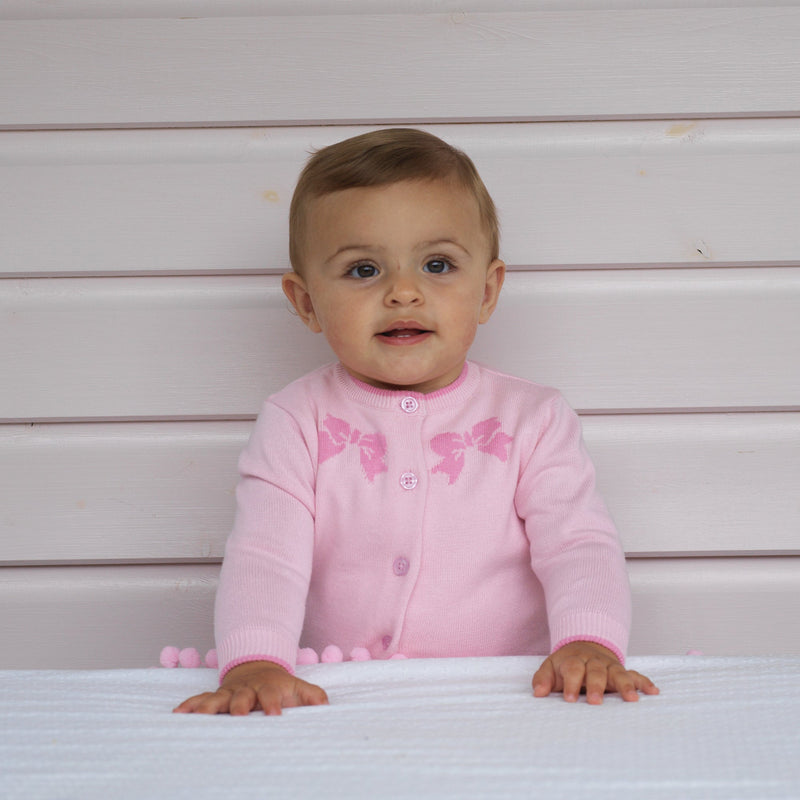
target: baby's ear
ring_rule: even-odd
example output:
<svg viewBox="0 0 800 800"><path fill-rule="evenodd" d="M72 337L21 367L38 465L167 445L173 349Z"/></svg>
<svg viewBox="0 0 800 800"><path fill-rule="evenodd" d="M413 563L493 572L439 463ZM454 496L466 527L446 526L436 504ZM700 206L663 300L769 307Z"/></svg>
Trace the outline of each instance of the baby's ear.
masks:
<svg viewBox="0 0 800 800"><path fill-rule="evenodd" d="M295 272L288 272L282 276L282 289L303 323L313 332L318 333L322 330L317 319L306 283L302 276Z"/></svg>
<svg viewBox="0 0 800 800"><path fill-rule="evenodd" d="M504 262L499 259L494 259L490 264L487 270L485 289L479 320L481 324L487 322L494 311L498 301L500 292L505 278L506 266Z"/></svg>

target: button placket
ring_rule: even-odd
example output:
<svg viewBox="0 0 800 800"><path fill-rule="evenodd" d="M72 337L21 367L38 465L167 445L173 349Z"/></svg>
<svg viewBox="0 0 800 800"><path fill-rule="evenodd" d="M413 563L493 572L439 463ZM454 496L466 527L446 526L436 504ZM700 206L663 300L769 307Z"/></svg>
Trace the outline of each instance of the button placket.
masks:
<svg viewBox="0 0 800 800"><path fill-rule="evenodd" d="M411 561L416 557L417 545L412 541L405 541L406 537L402 537L403 545L399 539L394 546L400 545L399 550L403 555L395 554L391 562L392 575L399 579L395 586L397 604L395 611L400 620L404 619L410 598L416 579L418 564L412 569ZM409 417L417 416L415 420L408 419L407 425L416 430L424 422L422 400L411 395L401 396L395 407ZM399 483L402 490L411 492L426 485L420 483L420 475L409 469L399 474ZM420 513L419 504L425 500L418 495L407 495L410 515L415 516ZM386 635L381 641L384 651L390 652L397 647L395 640L401 633L397 627L395 631L396 636ZM403 453L403 458L409 458L406 464L415 464L419 456L417 449L413 448ZM392 625L386 626L391 629Z"/></svg>

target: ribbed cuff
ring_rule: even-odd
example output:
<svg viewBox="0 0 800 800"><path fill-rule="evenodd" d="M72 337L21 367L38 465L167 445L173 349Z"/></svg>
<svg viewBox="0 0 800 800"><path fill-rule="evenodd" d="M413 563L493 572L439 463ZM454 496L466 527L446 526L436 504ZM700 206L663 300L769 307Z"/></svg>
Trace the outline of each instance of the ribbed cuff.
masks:
<svg viewBox="0 0 800 800"><path fill-rule="evenodd" d="M287 670L290 674L294 675L294 667L281 659L272 656L259 654L250 656L242 657L234 660L222 667L219 672L219 682L221 684L226 674L234 668L243 664L261 661L273 663Z"/></svg>
<svg viewBox="0 0 800 800"><path fill-rule="evenodd" d="M551 623L551 653L567 644L576 641L587 641L597 643L613 652L624 666L629 634L628 628L612 618L592 613L576 613Z"/></svg>
<svg viewBox="0 0 800 800"><path fill-rule="evenodd" d="M624 666L625 662L624 654L611 642L598 637L584 636L574 636L558 642L551 650L551 654L563 647L574 642L588 642L598 644L609 650L619 659L620 663Z"/></svg>
<svg viewBox="0 0 800 800"><path fill-rule="evenodd" d="M217 643L218 659L220 666L220 681L230 669L241 664L254 661L270 661L283 667L293 674L298 650L297 643L289 640L275 631L256 628L237 629Z"/></svg>

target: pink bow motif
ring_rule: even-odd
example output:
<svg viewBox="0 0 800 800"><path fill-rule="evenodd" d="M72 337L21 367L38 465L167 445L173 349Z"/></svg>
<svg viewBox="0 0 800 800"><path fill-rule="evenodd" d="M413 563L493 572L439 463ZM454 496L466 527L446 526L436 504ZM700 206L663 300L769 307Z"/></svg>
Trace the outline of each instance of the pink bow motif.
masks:
<svg viewBox="0 0 800 800"><path fill-rule="evenodd" d="M368 480L372 482L377 474L387 471L386 458L387 447L385 438L381 433L363 434L358 430L353 428L345 421L328 414L323 423L323 429L319 431L319 451L318 460L320 464L343 451L349 445L358 445L360 452L360 459L361 465Z"/></svg>
<svg viewBox="0 0 800 800"><path fill-rule="evenodd" d="M445 472L449 477L449 484L453 484L459 476L465 463L465 451L473 447L480 451L497 457L502 463L508 459L508 447L514 439L502 431L500 421L495 417L483 421L473 426L470 432L466 432L462 435L455 433L445 433L435 436L431 441L432 450L443 458L433 467L432 472Z"/></svg>

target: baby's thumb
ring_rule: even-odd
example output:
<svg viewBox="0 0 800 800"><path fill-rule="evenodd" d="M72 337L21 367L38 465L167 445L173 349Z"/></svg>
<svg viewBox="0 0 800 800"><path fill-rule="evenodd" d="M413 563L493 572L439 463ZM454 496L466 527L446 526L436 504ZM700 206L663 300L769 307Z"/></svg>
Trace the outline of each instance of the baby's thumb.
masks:
<svg viewBox="0 0 800 800"><path fill-rule="evenodd" d="M555 689L556 681L556 676L554 666L551 659L547 658L534 675L532 681L533 692L536 697L546 697Z"/></svg>

